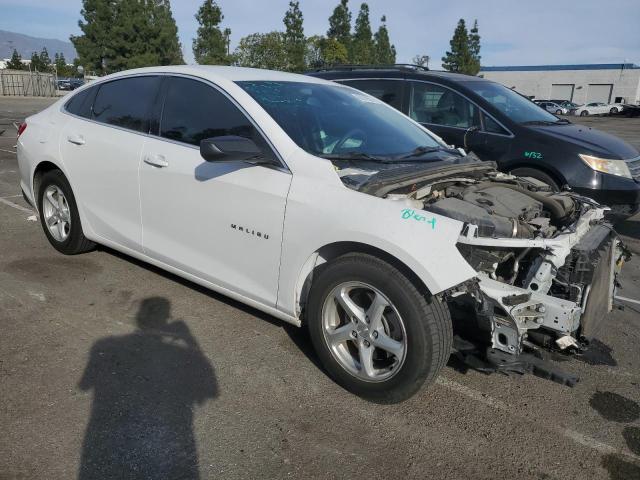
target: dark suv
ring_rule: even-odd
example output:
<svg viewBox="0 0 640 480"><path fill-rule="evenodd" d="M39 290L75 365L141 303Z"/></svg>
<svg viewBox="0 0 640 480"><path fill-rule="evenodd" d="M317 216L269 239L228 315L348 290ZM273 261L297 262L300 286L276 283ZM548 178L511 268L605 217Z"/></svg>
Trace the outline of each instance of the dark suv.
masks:
<svg viewBox="0 0 640 480"><path fill-rule="evenodd" d="M308 75L336 81L364 91L396 108L441 137L449 144L472 151L482 159L496 161L501 170L523 176L534 177L558 189L568 186L579 193L611 207L615 214L624 217L637 213L640 202L640 153L633 147L619 138L588 127L572 124L569 120L560 119L516 92L500 84L478 77L446 72L433 71L413 66L386 66L382 67L348 66L309 72Z"/></svg>

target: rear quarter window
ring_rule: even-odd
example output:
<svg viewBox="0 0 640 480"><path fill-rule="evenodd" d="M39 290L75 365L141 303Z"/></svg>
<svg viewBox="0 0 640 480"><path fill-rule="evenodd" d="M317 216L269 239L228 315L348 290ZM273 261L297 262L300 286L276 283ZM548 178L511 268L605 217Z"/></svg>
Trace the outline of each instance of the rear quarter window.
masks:
<svg viewBox="0 0 640 480"><path fill-rule="evenodd" d="M91 118L91 110L97 89L97 87L89 87L73 95L71 99L65 104L65 110L70 113L85 118Z"/></svg>

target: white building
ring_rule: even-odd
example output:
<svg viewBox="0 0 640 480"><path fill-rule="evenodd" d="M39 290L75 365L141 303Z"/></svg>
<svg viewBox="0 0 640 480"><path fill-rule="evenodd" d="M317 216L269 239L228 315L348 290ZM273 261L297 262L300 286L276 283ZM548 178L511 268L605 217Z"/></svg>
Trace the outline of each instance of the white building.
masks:
<svg viewBox="0 0 640 480"><path fill-rule="evenodd" d="M640 66L630 63L618 64L549 65L527 66L482 67L479 76L502 84L534 99L549 100L569 100L579 104L583 104L591 102L602 102L606 103L619 102L634 104L640 104Z"/></svg>

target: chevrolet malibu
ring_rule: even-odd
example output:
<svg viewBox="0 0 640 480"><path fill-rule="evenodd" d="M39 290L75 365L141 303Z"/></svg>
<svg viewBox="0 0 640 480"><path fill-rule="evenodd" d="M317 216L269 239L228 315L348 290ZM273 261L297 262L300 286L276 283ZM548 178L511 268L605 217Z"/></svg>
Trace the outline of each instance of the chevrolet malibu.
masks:
<svg viewBox="0 0 640 480"><path fill-rule="evenodd" d="M18 156L23 194L38 211L44 234L55 249L69 255L89 251L97 244L106 245L247 304L290 323L307 328L320 361L332 378L351 392L376 402L401 402L435 379L451 354L455 336L460 357L480 369L538 373L571 386L576 379L539 359L542 348L579 353L605 322L612 300L616 276L628 253L604 218L605 207L572 192L553 193L542 181L499 173L493 164L451 148L419 124L372 96L342 85L310 77L255 69L180 66L139 69L108 76L81 88L29 119L19 127Z"/></svg>

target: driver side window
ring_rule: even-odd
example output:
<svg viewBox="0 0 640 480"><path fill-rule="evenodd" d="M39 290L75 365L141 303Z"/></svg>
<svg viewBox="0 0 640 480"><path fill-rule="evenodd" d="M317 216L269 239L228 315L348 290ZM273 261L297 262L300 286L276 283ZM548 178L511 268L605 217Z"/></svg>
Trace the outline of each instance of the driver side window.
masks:
<svg viewBox="0 0 640 480"><path fill-rule="evenodd" d="M260 133L246 115L222 93L214 88L200 81L179 77L172 77L167 88L160 124L160 136L172 140L196 146L204 139L222 136L238 136L252 139L268 159L275 159L273 152Z"/></svg>
<svg viewBox="0 0 640 480"><path fill-rule="evenodd" d="M434 84L422 82L411 82L411 94L409 116L420 123L466 128L479 125L479 115L478 108L464 97L450 89Z"/></svg>

